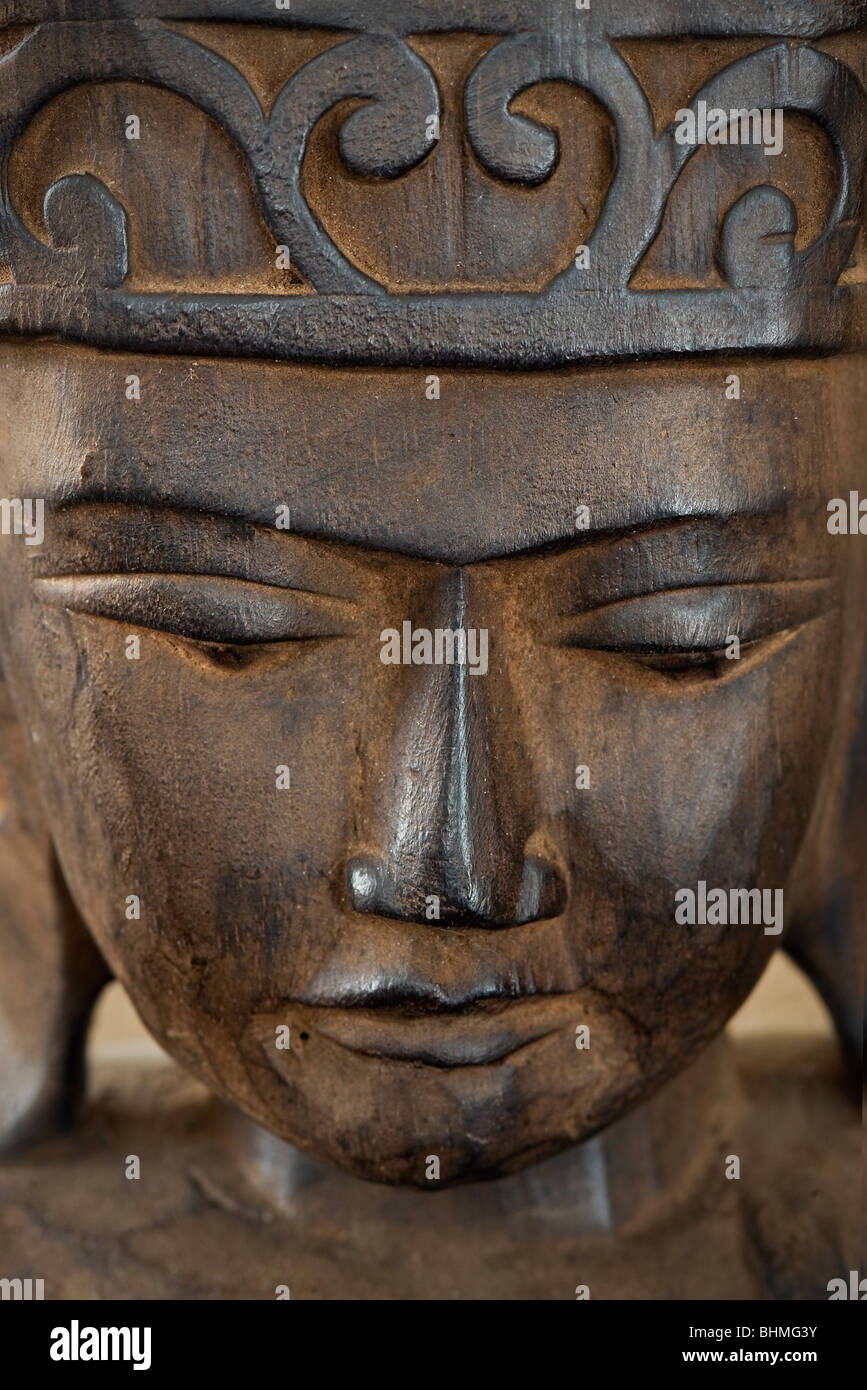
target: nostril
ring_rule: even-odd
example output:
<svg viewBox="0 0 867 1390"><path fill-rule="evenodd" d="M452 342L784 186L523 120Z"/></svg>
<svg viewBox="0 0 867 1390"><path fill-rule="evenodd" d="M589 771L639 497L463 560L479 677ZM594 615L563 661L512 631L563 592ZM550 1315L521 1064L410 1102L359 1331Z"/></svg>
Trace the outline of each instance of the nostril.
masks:
<svg viewBox="0 0 867 1390"><path fill-rule="evenodd" d="M347 871L349 894L354 910L361 912L375 911L379 887L379 877L374 862L366 856L356 856L348 862Z"/></svg>
<svg viewBox="0 0 867 1390"><path fill-rule="evenodd" d="M515 916L516 924L547 919L558 916L565 910L567 898L566 883L558 867L554 863L532 854L525 859L520 893Z"/></svg>

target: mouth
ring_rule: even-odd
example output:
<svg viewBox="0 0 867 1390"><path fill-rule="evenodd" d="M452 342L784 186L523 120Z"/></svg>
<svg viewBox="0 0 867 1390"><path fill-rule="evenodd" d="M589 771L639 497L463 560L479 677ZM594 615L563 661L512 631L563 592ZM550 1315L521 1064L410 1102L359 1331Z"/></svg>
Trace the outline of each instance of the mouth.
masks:
<svg viewBox="0 0 867 1390"><path fill-rule="evenodd" d="M321 1037L357 1055L410 1064L444 1068L488 1066L502 1061L581 1019L576 994L522 997L493 994L458 1003L428 994L405 994L397 998L393 990L376 990L356 996L349 1007L342 1003L312 1005L288 1000L285 1010L258 1017L257 1023L264 1024L272 1038L274 1024L294 1022L296 1036L306 1043L313 1037Z"/></svg>

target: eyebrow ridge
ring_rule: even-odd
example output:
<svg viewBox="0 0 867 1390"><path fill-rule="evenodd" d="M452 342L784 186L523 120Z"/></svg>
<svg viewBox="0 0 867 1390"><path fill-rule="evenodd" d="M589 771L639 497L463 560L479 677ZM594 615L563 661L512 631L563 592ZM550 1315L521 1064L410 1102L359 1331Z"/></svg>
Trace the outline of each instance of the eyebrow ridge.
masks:
<svg viewBox="0 0 867 1390"><path fill-rule="evenodd" d="M143 501L109 497L91 498L78 496L59 499L50 505L59 515L93 507L114 507L128 512L165 513L211 523L226 522L248 527L258 534L280 536L289 542L293 539L319 547L340 548L372 556L378 555L455 568L467 568L505 561L578 552L632 537L646 536L696 525L721 525L734 520L761 521L785 515L792 505L786 498L762 507L715 511L679 512L608 526L587 532L575 531L519 549L510 549L468 560L421 556L415 551L364 543L299 527L282 531L267 522L233 511L217 511L185 501Z"/></svg>

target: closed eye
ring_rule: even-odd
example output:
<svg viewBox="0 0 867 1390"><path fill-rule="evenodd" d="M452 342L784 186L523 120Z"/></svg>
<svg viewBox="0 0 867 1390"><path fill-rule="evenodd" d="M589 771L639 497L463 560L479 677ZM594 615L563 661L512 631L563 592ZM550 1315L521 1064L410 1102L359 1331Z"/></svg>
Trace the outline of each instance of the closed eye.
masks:
<svg viewBox="0 0 867 1390"><path fill-rule="evenodd" d="M701 586L666 590L621 600L586 612L557 616L552 641L561 646L616 652L663 671L680 672L711 666L724 656L733 636L738 638L741 650L748 646L755 655L769 638L793 631L829 610L833 606L834 584L830 579L814 579L783 582Z"/></svg>
<svg viewBox="0 0 867 1390"><path fill-rule="evenodd" d="M301 641L344 636L353 631L353 603L335 596L290 589L222 576L195 574L138 574L67 575L36 580L33 586L42 599L73 612L88 614L172 634L195 642L233 646Z"/></svg>

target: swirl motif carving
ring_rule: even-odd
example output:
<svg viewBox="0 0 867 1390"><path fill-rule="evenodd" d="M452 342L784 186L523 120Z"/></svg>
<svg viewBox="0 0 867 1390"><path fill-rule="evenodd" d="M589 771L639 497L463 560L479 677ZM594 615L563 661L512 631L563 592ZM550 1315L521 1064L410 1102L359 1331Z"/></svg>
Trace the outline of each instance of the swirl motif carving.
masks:
<svg viewBox="0 0 867 1390"><path fill-rule="evenodd" d="M361 0L351 13L335 1L335 23L346 33L288 78L267 118L251 85L229 60L157 18L91 20L89 0L67 0L83 12L70 23L41 22L0 60L0 254L15 282L0 289L0 321L13 331L67 330L89 338L182 348L185 332L191 350L258 351L285 347L287 355L323 356L324 323L346 325L344 297L355 300L353 354L373 360L416 360L425 341L442 357L452 352L445 346L472 318L477 339L453 359L510 361L532 337L527 362L652 350L697 350L735 340L753 311L731 296L774 293L778 322L744 336L760 346L803 342L802 323L816 323L807 300L835 286L852 253L862 216L867 124L867 95L853 72L839 59L810 46L810 36L769 43L712 75L692 101L726 109L777 107L817 121L830 139L836 165L835 194L826 227L810 246L796 250L797 211L786 193L766 182L746 190L716 224L700 228L715 250L728 288L702 291L632 290L631 280L659 232L672 190L699 147L678 144L673 124L657 133L650 103L637 77L610 37L567 23L557 4L532 10L494 5L489 30L497 39L471 72L463 94L464 135L476 159L491 178L532 189L550 179L559 162L561 135L511 108L516 97L541 82L562 81L593 94L612 121L615 150L614 176L589 240L589 266L568 265L539 293L394 295L354 265L305 201L302 173L310 135L320 119L345 99L361 101L338 132L341 158L351 173L396 180L415 168L436 146L431 117L442 115L435 74L407 41L407 30L372 0ZM43 201L48 244L27 230L14 205L7 176L11 150L39 109L67 89L84 83L132 80L167 90L195 105L222 129L245 159L263 222L316 293L310 299L334 299L334 310L263 296L162 297L122 294L128 270L127 212L105 186L89 174L69 174L50 186ZM716 338L702 325L702 305L715 301ZM310 23L299 5L285 22ZM365 300L382 304L379 318L360 307ZM583 327L575 328L574 305L582 305Z"/></svg>
<svg viewBox="0 0 867 1390"><path fill-rule="evenodd" d="M290 247L294 262L320 293L381 292L381 287L357 270L329 238L306 205L301 186L301 172L309 135L319 118L345 98L366 98L371 104L353 113L341 129L341 156L352 171L385 178L396 178L422 160L435 143L421 114L439 116L439 94L431 71L402 39L384 35L350 38L302 67L283 87L267 120L251 87L234 65L201 44L152 20L108 24L84 22L66 26L40 26L0 62L0 90L15 91L15 104L0 98L1 147L4 164L13 144L37 110L52 97L82 81L119 81L130 77L165 88L189 100L221 126L246 158L263 216L277 242ZM81 238L72 243L53 215L48 229L62 235L53 245L64 250L64 275L90 283L102 265L105 285L120 284L126 273L123 219L116 201L92 179L46 194L46 211L63 209ZM0 227L0 251L19 281L39 277L50 268L53 254L26 230L7 197ZM85 209L95 213L93 232L86 234ZM106 28L111 30L111 44L104 43Z"/></svg>
<svg viewBox="0 0 867 1390"><path fill-rule="evenodd" d="M540 35L522 35L502 41L481 60L466 86L465 103L468 134L476 155L492 175L533 184L550 177L557 160L556 134L510 110L512 100L534 82L563 79L594 93L616 122L619 170L591 239L589 272L569 268L555 284L569 291L627 284L661 223L668 197L686 164L699 147L677 144L673 125L655 137L652 112L636 77L613 47L550 45ZM790 200L781 193L769 198L767 186L750 190L728 215L723 230L725 272L731 285L836 282L849 257L857 235L865 161L864 129L867 109L858 80L843 64L815 49L778 44L734 62L705 85L693 101L726 110L769 106L811 113L829 133L838 159L838 196L825 234L812 246L796 254L790 245L786 254L764 239L771 235L795 236L796 214Z"/></svg>

